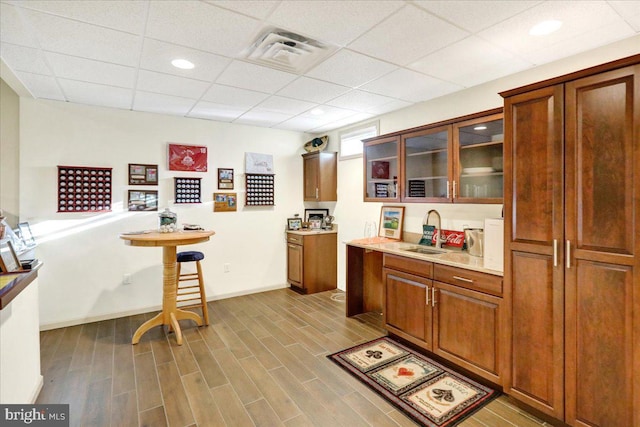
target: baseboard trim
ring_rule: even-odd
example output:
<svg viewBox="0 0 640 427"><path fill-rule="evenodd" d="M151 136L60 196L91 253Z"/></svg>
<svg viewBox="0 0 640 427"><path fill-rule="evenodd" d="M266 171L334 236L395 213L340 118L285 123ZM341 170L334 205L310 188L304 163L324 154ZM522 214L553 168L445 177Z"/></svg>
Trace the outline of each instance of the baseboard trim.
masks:
<svg viewBox="0 0 640 427"><path fill-rule="evenodd" d="M125 311L105 314L97 316L92 316L79 319L71 319L66 321L40 325L40 331L44 331L49 330L89 323L129 316L152 312L161 310L161 305L157 305L148 307ZM207 301L212 301L225 299L257 293L265 292L278 289L288 288L289 284L282 284L244 291L235 292L219 295L211 298L207 298Z"/></svg>

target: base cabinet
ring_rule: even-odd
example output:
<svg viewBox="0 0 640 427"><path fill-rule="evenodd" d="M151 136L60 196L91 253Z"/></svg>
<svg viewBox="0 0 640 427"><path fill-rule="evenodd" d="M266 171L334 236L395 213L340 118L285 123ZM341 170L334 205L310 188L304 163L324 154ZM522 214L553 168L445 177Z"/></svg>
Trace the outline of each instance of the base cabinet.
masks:
<svg viewBox="0 0 640 427"><path fill-rule="evenodd" d="M390 332L442 357L497 384L502 384L503 348L501 337L502 317L502 281L500 277L398 256L385 254L383 274L386 292L385 297L385 325Z"/></svg>
<svg viewBox="0 0 640 427"><path fill-rule="evenodd" d="M287 233L287 269L288 275L287 280L293 290L307 294L320 292L337 288L337 233L319 233L305 235L293 233Z"/></svg>
<svg viewBox="0 0 640 427"><path fill-rule="evenodd" d="M572 426L640 427L640 240L637 233L640 220L640 91L640 55L631 58L577 73L548 87L522 88L505 94L505 288L511 302L509 309L510 365L505 391L519 400Z"/></svg>

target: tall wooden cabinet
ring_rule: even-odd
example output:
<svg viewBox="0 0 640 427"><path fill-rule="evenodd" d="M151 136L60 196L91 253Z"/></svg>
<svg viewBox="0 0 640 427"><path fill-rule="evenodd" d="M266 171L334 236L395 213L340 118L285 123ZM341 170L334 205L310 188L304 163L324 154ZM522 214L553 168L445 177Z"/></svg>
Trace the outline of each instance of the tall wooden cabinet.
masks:
<svg viewBox="0 0 640 427"><path fill-rule="evenodd" d="M309 234L302 232L287 232L287 280L293 290L304 294L308 294L336 289L337 285L337 232L305 232Z"/></svg>
<svg viewBox="0 0 640 427"><path fill-rule="evenodd" d="M640 55L546 82L504 93L505 102L505 295L511 302L508 308L509 326L505 331L510 343L510 365L506 378L506 392L527 404L573 426L600 426L623 427L640 424L640 69Z"/></svg>
<svg viewBox="0 0 640 427"><path fill-rule="evenodd" d="M337 152L315 152L313 153L307 153L302 155L303 159L304 190L303 201L337 201Z"/></svg>

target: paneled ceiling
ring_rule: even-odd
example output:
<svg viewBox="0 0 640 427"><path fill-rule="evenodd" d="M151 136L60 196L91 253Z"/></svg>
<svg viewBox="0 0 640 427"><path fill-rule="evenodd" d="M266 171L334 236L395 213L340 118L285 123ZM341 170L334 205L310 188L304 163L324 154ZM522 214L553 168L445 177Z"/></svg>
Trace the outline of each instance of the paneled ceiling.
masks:
<svg viewBox="0 0 640 427"><path fill-rule="evenodd" d="M640 1L321 1L250 1L140 0L100 1L92 0L0 1L0 56L7 67L34 97L77 103L316 133L320 133L376 116L640 34ZM247 50L269 30L314 40L325 47L326 56L305 69L292 72L260 65L247 59ZM563 21L559 30L547 36L529 36L531 26L548 19ZM190 60L196 67L186 70L173 67L171 61L178 58Z"/></svg>

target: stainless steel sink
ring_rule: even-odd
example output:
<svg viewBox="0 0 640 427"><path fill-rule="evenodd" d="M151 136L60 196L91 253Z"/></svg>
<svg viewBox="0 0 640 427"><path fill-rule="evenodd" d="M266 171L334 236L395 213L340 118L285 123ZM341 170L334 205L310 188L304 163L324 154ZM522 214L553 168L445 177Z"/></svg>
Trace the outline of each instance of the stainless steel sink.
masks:
<svg viewBox="0 0 640 427"><path fill-rule="evenodd" d="M435 248L421 247L413 247L415 248L402 249L405 251L418 253L423 254L431 254L429 255L443 254L447 252L444 250L440 250Z"/></svg>

